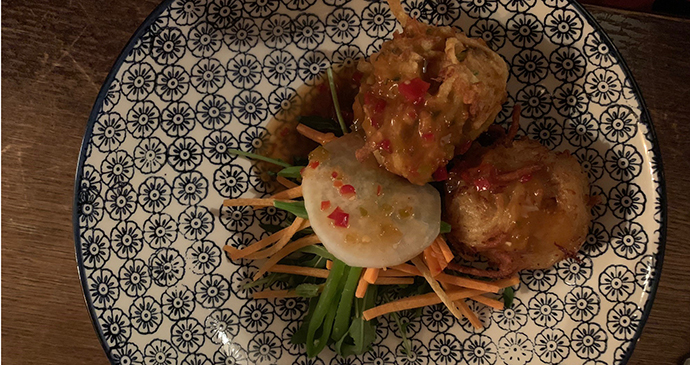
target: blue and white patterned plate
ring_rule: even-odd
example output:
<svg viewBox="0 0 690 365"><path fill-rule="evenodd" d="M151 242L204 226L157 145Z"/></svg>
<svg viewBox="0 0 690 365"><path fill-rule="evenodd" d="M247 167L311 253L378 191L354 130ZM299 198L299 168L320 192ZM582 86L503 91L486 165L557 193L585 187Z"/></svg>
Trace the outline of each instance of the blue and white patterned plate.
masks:
<svg viewBox="0 0 690 365"><path fill-rule="evenodd" d="M555 150L570 150L587 170L593 191L603 197L578 260L568 259L547 270L523 271L513 308L498 312L473 302L471 306L485 325L477 331L465 321L457 321L440 305L424 308L420 316L403 312L414 355L408 358L401 349L396 323L382 319L373 351L357 358L341 359L328 350L314 360L289 342L307 303L300 299L250 300L251 290L241 289L257 269L251 262L230 262L222 252L223 245L242 246L262 237L259 223L277 223L286 217L276 209L221 208L223 198L269 194L270 190L250 162L223 154L226 148L257 150L268 135L267 122L274 117L289 117L300 100L295 91L304 84L313 84L328 67L340 67L375 51L399 27L385 2L356 0L174 0L160 5L132 38L107 79L92 112L81 151L75 187L74 225L79 272L91 317L109 359L115 364L178 365L244 364L497 364L624 364L630 356L652 305L663 256L666 214L663 175L657 141L639 90L618 52L588 13L575 3L563 0L405 0L405 10L424 21L455 26L474 37L481 37L506 60L510 68L509 101L498 122L505 120L515 101L522 105L521 132Z"/></svg>

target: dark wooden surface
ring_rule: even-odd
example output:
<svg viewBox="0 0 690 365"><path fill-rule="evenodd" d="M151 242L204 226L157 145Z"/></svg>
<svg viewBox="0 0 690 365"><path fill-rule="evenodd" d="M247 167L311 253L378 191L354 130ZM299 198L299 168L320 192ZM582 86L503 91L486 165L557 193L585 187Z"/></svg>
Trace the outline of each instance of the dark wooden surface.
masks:
<svg viewBox="0 0 690 365"><path fill-rule="evenodd" d="M92 326L83 301L74 258L71 216L73 176L85 124L98 91L117 56L137 27L158 3L138 0L88 1L14 0L2 2L2 325L2 360L9 364L108 364ZM669 207L668 237L662 278L653 309L630 364L678 364L690 351L690 180L690 33L690 21L588 7L622 52L640 85L658 133L666 172Z"/></svg>

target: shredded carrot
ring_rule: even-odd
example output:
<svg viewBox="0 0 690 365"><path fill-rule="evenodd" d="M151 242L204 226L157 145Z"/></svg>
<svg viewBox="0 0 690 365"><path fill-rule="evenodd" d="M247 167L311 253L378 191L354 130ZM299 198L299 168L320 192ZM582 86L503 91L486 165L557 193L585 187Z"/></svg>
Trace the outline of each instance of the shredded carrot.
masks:
<svg viewBox="0 0 690 365"><path fill-rule="evenodd" d="M478 318L475 313L471 310L467 304L464 299L462 299L455 302L460 310L461 314L465 316L475 329L481 329L483 326L482 322Z"/></svg>
<svg viewBox="0 0 690 365"><path fill-rule="evenodd" d="M240 198L236 199L225 199L223 202L223 206L227 207L238 206L247 206L262 207L266 207L273 206L276 199L270 198L265 199L251 198ZM290 200L283 200L289 203L295 202Z"/></svg>
<svg viewBox="0 0 690 365"><path fill-rule="evenodd" d="M308 138L322 145L323 145L337 138L333 133L322 133L311 128L303 124L298 124L296 128L299 133Z"/></svg>
<svg viewBox="0 0 690 365"><path fill-rule="evenodd" d="M301 226L305 220L297 216L290 226L286 228L284 233L275 245L264 250L245 256L249 259L260 259L269 257L273 255L279 251L287 244L297 231L299 231Z"/></svg>
<svg viewBox="0 0 690 365"><path fill-rule="evenodd" d="M434 292L430 293L404 298L381 305L367 310L363 312L363 317L368 320L388 313L434 305L442 302L438 295ZM450 299L454 301L482 294L482 291L471 289L461 289L457 290L450 290L446 293Z"/></svg>
<svg viewBox="0 0 690 365"><path fill-rule="evenodd" d="M331 270L333 265L333 262L331 260L327 260L326 263L326 269Z"/></svg>
<svg viewBox="0 0 690 365"><path fill-rule="evenodd" d="M241 251L231 246L226 244L223 248L223 250L227 252L230 257L232 258L240 252Z"/></svg>
<svg viewBox="0 0 690 365"><path fill-rule="evenodd" d="M299 297L293 290L263 290L265 291L260 291L253 294L253 299L261 299L280 298L284 298Z"/></svg>
<svg viewBox="0 0 690 365"><path fill-rule="evenodd" d="M380 269L376 268L366 268L366 269L362 277L364 280L370 284L374 284L376 281L378 277Z"/></svg>
<svg viewBox="0 0 690 365"><path fill-rule="evenodd" d="M390 269L380 271L379 273L379 277L409 277L418 276L415 274L404 272L396 269L392 269L388 268Z"/></svg>
<svg viewBox="0 0 690 365"><path fill-rule="evenodd" d="M378 277L376 281L370 284L381 285L406 285L413 284L414 282L414 278L408 277Z"/></svg>
<svg viewBox="0 0 690 365"><path fill-rule="evenodd" d="M299 185L282 176L277 176L276 181L289 189L299 186Z"/></svg>
<svg viewBox="0 0 690 365"><path fill-rule="evenodd" d="M457 319L461 319L463 315L462 313L452 299L451 299L432 275L428 268L425 265L422 259L419 256L412 259L412 262L422 274L439 298L449 310Z"/></svg>
<svg viewBox="0 0 690 365"><path fill-rule="evenodd" d="M360 298L364 298L365 295L369 284L364 278L364 273L365 275L366 271L365 269L360 278L355 292L355 297Z"/></svg>
<svg viewBox="0 0 690 365"><path fill-rule="evenodd" d="M396 270L410 274L420 276L422 275L420 271L415 267L413 265L407 264L403 263L405 264L401 264L394 266L388 269L392 269Z"/></svg>
<svg viewBox="0 0 690 365"><path fill-rule="evenodd" d="M436 239L436 241L447 263L450 263L454 258L454 256L452 252L444 239L440 234Z"/></svg>
<svg viewBox="0 0 690 365"><path fill-rule="evenodd" d="M456 276L444 273L440 273L434 278L441 282L472 289L476 289L485 292L498 293L499 290L505 287L515 285L520 282L518 277L507 279L503 279L492 282L488 282L474 279ZM391 267L392 269L415 275L421 276L421 272L413 266L408 264L402 264Z"/></svg>
<svg viewBox="0 0 690 365"><path fill-rule="evenodd" d="M440 265L433 251L433 243L432 246L427 247L423 252L423 259L431 274L434 277L440 274L443 270Z"/></svg>
<svg viewBox="0 0 690 365"><path fill-rule="evenodd" d="M282 273L291 274L305 276L321 278L327 278L330 272L329 270L301 266L289 265L275 264L267 271L270 272Z"/></svg>
<svg viewBox="0 0 690 365"><path fill-rule="evenodd" d="M292 253L302 248L319 243L320 242L319 238L315 235L310 235L297 240L288 244L272 256L260 267L259 271L255 274L254 278L255 282L257 280L274 265L278 263L282 259Z"/></svg>
<svg viewBox="0 0 690 365"><path fill-rule="evenodd" d="M260 240L240 250L235 249L226 245L224 248L229 254L232 259L245 258L262 249L269 246L274 243L280 240L286 233L289 227L283 229ZM302 224L299 229L300 230L304 229L310 226L310 222L306 219Z"/></svg>
<svg viewBox="0 0 690 365"><path fill-rule="evenodd" d="M504 308L504 303L501 301L483 296L484 295L480 295L478 296L474 296L469 299L471 299L475 301L483 304L498 310L503 310Z"/></svg>
<svg viewBox="0 0 690 365"><path fill-rule="evenodd" d="M276 194L271 197L271 199L277 199L275 200L284 199L293 199L297 198L302 197L302 186L300 185L287 190L285 190Z"/></svg>

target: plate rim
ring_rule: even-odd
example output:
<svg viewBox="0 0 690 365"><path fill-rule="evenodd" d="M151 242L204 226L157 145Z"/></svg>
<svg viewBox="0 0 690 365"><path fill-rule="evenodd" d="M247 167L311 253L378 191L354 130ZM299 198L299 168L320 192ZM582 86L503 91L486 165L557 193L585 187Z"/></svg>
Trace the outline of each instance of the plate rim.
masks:
<svg viewBox="0 0 690 365"><path fill-rule="evenodd" d="M628 76L636 99L640 107L640 121L646 125L653 140L651 151L656 158L657 169L652 172L652 179L656 175L659 190L660 210L658 250L655 265L656 278L652 283L640 320L638 329L631 340L620 365L624 365L628 363L641 336L652 309L655 299L661 276L665 253L667 232L667 199L666 182L661 152L653 122L641 90L630 68L611 38L590 12L576 0L568 0L568 5L572 5L584 18L589 25L595 30L609 47L619 64L624 74ZM144 20L129 39L111 67L109 72L100 89L89 115L80 147L74 179L72 214L73 235L75 248L75 258L84 304L88 312L94 330L109 362L115 364L110 348L104 340L104 335L98 324L98 316L88 289L87 279L81 254L80 227L78 223L78 197L85 160L94 125L99 113L99 107L103 102L107 94L109 87L138 39L147 31L149 26L176 0L163 0Z"/></svg>

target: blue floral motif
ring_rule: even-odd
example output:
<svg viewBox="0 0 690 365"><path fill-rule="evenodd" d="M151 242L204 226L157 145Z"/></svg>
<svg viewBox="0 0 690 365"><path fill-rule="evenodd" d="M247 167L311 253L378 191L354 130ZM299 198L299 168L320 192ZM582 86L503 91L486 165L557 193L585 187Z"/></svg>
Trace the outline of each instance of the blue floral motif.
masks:
<svg viewBox="0 0 690 365"><path fill-rule="evenodd" d="M605 297L608 301L615 302L624 302L632 295L635 290L635 280L633 272L624 265L611 265L599 275L599 290Z"/></svg>
<svg viewBox="0 0 690 365"><path fill-rule="evenodd" d="M102 337L105 343L110 347L119 347L124 345L129 339L131 335L131 324L129 319L125 313L119 308L105 310L100 317L100 326L102 330Z"/></svg>
<svg viewBox="0 0 690 365"><path fill-rule="evenodd" d="M597 69L588 73L585 79L584 89L589 96L590 100L604 106L617 102L620 98L622 90L622 85L617 74L612 71L604 69Z"/></svg>
<svg viewBox="0 0 690 365"><path fill-rule="evenodd" d="M117 187L128 184L134 173L134 162L131 156L128 155L126 151L117 151L108 154L101 164L101 178L105 184L111 187Z"/></svg>
<svg viewBox="0 0 690 365"><path fill-rule="evenodd" d="M184 102L172 102L162 111L161 127L169 137L182 137L186 135L194 128L195 122L195 116L194 111L188 103Z"/></svg>
<svg viewBox="0 0 690 365"><path fill-rule="evenodd" d="M90 165L85 165L82 170L81 179L79 186L79 190L78 197L81 200L92 198L100 195L102 182L100 172L94 166Z"/></svg>
<svg viewBox="0 0 690 365"><path fill-rule="evenodd" d="M333 67L337 70L341 70L343 68L348 68L355 67L360 59L365 58L362 52L357 46L351 45L341 45L336 51L333 55L332 59L332 63Z"/></svg>
<svg viewBox="0 0 690 365"><path fill-rule="evenodd" d="M589 232L580 250L585 253L589 257L597 257L604 253L608 249L609 241L609 235L606 229L602 224L597 222L593 222L589 228Z"/></svg>
<svg viewBox="0 0 690 365"><path fill-rule="evenodd" d="M339 8L341 9L336 9L327 16L325 29L327 34L335 44L348 44L358 37L360 32L361 22L356 13L351 8Z"/></svg>
<svg viewBox="0 0 690 365"><path fill-rule="evenodd" d="M227 301L230 296L229 283L223 276L215 274L211 274L201 277L196 283L194 289L196 301L204 308L210 309L213 308L217 308L221 306Z"/></svg>
<svg viewBox="0 0 690 365"><path fill-rule="evenodd" d="M88 291L94 308L101 309L111 308L120 296L117 279L109 269L98 269L93 271L89 277L89 284Z"/></svg>
<svg viewBox="0 0 690 365"><path fill-rule="evenodd" d="M556 284L557 280L556 273L551 269L538 269L536 270L524 270L520 272L521 282L525 284L530 290L534 291L543 292L547 291Z"/></svg>
<svg viewBox="0 0 690 365"><path fill-rule="evenodd" d="M168 148L168 164L174 169L179 172L187 172L194 169L200 165L202 161L202 151L201 147L194 138L186 137L182 137L175 140Z"/></svg>
<svg viewBox="0 0 690 365"><path fill-rule="evenodd" d="M641 174L643 158L634 146L627 144L620 144L614 146L606 152L605 158L606 160L605 167L613 179L620 181L629 181Z"/></svg>
<svg viewBox="0 0 690 365"><path fill-rule="evenodd" d="M176 321L180 319L189 317L195 309L194 293L186 286L179 283L178 285L167 288L161 297L162 312L172 321Z"/></svg>
<svg viewBox="0 0 690 365"><path fill-rule="evenodd" d="M275 49L283 49L292 41L293 26L291 20L288 16L281 14L275 14L268 18L267 18L262 22L259 34L261 38L267 47Z"/></svg>
<svg viewBox="0 0 690 365"><path fill-rule="evenodd" d="M194 353L186 356L181 363L181 365L213 365L211 361L206 355L199 353Z"/></svg>
<svg viewBox="0 0 690 365"><path fill-rule="evenodd" d="M235 343L224 343L215 353L213 358L214 360L214 365L228 364L237 365L247 365L247 357L246 352L239 344Z"/></svg>
<svg viewBox="0 0 690 365"><path fill-rule="evenodd" d="M154 339L148 344L146 346L144 350L144 357L145 365L176 365L177 363L178 353L174 347L167 341L158 339Z"/></svg>
<svg viewBox="0 0 690 365"><path fill-rule="evenodd" d="M313 14L300 14L294 21L295 32L292 40L299 49L308 50L314 50L321 44L322 44L325 38L325 26L319 19L319 17Z"/></svg>
<svg viewBox="0 0 690 365"><path fill-rule="evenodd" d="M155 92L164 101L179 101L188 92L189 88L190 79L189 75L183 67L174 65L163 68L159 74L157 74Z"/></svg>
<svg viewBox="0 0 690 365"><path fill-rule="evenodd" d="M320 51L308 51L298 61L298 76L308 85L314 85L318 83L323 74L331 65L329 59ZM375 5L379 3L371 3Z"/></svg>
<svg viewBox="0 0 690 365"><path fill-rule="evenodd" d="M270 168L265 164L255 164L250 168L249 175L249 182L254 189L256 191L260 193L272 193L276 188L279 184L271 177Z"/></svg>
<svg viewBox="0 0 690 365"><path fill-rule="evenodd" d="M581 38L583 28L583 24L582 20L578 14L571 10L558 9L546 16L544 23L545 32L552 42L556 44L565 46L573 44Z"/></svg>
<svg viewBox="0 0 690 365"><path fill-rule="evenodd" d="M207 19L216 29L225 29L231 26L234 21L242 16L242 2L238 0L210 0L209 3L207 13Z"/></svg>
<svg viewBox="0 0 690 365"><path fill-rule="evenodd" d="M268 16L272 14L277 10L281 3L277 0L249 0L244 2L244 10L248 13L250 17L255 18L259 17L263 18Z"/></svg>
<svg viewBox="0 0 690 365"><path fill-rule="evenodd" d="M110 84L103 100L102 109L103 112L107 112L111 111L114 106L119 102L121 95L121 85L119 80L115 79Z"/></svg>
<svg viewBox="0 0 690 365"><path fill-rule="evenodd" d="M588 257L569 257L559 262L555 265L555 269L558 275L565 284L571 286L578 286L583 284L591 278L593 269L592 260Z"/></svg>
<svg viewBox="0 0 690 365"><path fill-rule="evenodd" d="M254 300L252 301L248 301L241 307L239 317L242 328L251 333L257 333L264 332L273 321L274 319L274 310L272 305L266 300Z"/></svg>
<svg viewBox="0 0 690 365"><path fill-rule="evenodd" d="M609 68L616 62L611 52L609 45L602 41L598 33L592 31L585 39L585 44L583 49L591 64L604 68Z"/></svg>
<svg viewBox="0 0 690 365"><path fill-rule="evenodd" d="M158 64L163 65L171 65L176 63L184 54L186 50L187 41L180 29L176 28L168 27L159 32L153 40L151 55Z"/></svg>
<svg viewBox="0 0 690 365"><path fill-rule="evenodd" d="M225 83L226 70L217 59L210 58L208 59L202 59L192 67L190 80L192 85L199 93L206 94L217 92Z"/></svg>
<svg viewBox="0 0 690 365"><path fill-rule="evenodd" d="M240 133L240 147L243 151L255 153L263 147L264 143L264 138L267 138L268 132L266 128L262 127L250 126Z"/></svg>
<svg viewBox="0 0 690 365"><path fill-rule="evenodd" d="M124 141L126 137L126 124L123 118L117 113L102 113L96 120L92 132L92 140L94 145L102 152L111 152L116 150Z"/></svg>
<svg viewBox="0 0 690 365"><path fill-rule="evenodd" d="M181 205L195 205L202 201L208 195L208 180L196 171L192 171L178 175L173 181L173 187L172 191L173 195Z"/></svg>
<svg viewBox="0 0 690 365"><path fill-rule="evenodd" d="M305 10L311 6L316 3L316 0L282 0L283 3L288 9L301 11Z"/></svg>
<svg viewBox="0 0 690 365"><path fill-rule="evenodd" d="M537 84L547 76L549 67L548 60L544 57L543 53L538 50L533 50L527 49L521 51L513 57L511 70L513 75L518 78L519 81L528 84Z"/></svg>
<svg viewBox="0 0 690 365"><path fill-rule="evenodd" d="M81 236L81 254L84 267L91 269L97 269L103 267L110 257L110 242L108 238L101 229L96 228L84 231Z"/></svg>
<svg viewBox="0 0 690 365"><path fill-rule="evenodd" d="M146 212L153 213L160 213L169 205L172 199L171 196L171 187L163 177L150 177L139 186L138 195L139 193L138 200L140 205Z"/></svg>
<svg viewBox="0 0 690 365"><path fill-rule="evenodd" d="M200 275L205 275L214 271L221 263L221 251L213 241L201 240L193 243L186 251L186 256L187 262L191 264L191 269L193 273Z"/></svg>
<svg viewBox="0 0 690 365"><path fill-rule="evenodd" d="M253 20L247 19L241 19L233 24L230 29L225 31L223 39L230 49L236 52L245 52L249 50L257 44L259 37L259 28Z"/></svg>
<svg viewBox="0 0 690 365"><path fill-rule="evenodd" d="M155 283L160 286L166 287L175 286L184 275L185 269L185 264L184 260L177 250L172 248L161 248L154 253L149 259L148 263L151 271L151 275Z"/></svg>
<svg viewBox="0 0 690 365"><path fill-rule="evenodd" d="M497 0L470 0L461 2L461 7L470 17L475 18L486 18L488 17L497 10Z"/></svg>
<svg viewBox="0 0 690 365"><path fill-rule="evenodd" d="M230 277L231 289L233 293L237 297L241 299L251 299L253 293L259 290L258 286L246 289L245 290L245 285L254 282L255 274L259 271L258 267L251 265L247 265L245 266L241 266L236 269Z"/></svg>
<svg viewBox="0 0 690 365"><path fill-rule="evenodd" d="M129 101L140 101L146 99L154 90L156 74L152 67L149 63L143 62L145 63L135 63L125 70L121 78L121 86L122 92Z"/></svg>
<svg viewBox="0 0 690 365"><path fill-rule="evenodd" d="M543 37L543 25L534 14L525 14L519 13L514 16L507 22L506 26L508 39L518 48L530 48L541 42Z"/></svg>
<svg viewBox="0 0 690 365"><path fill-rule="evenodd" d="M545 87L540 85L529 85L519 91L516 97L516 102L522 105L521 115L528 118L538 118L543 116L551 110L551 95Z"/></svg>
<svg viewBox="0 0 690 365"><path fill-rule="evenodd" d="M498 21L491 19L480 19L469 28L469 36L476 38L481 38L492 50L496 51L505 44L506 32L505 30Z"/></svg>
<svg viewBox="0 0 690 365"><path fill-rule="evenodd" d="M110 235L111 244L113 249L118 257L124 259L129 259L134 258L143 247L142 239L143 237L143 233L136 223L132 221L122 221L113 228Z"/></svg>
<svg viewBox="0 0 690 365"><path fill-rule="evenodd" d="M118 274L121 287L125 294L131 297L140 297L144 295L150 287L152 282L150 272L148 267L142 259L127 260L119 270Z"/></svg>
<svg viewBox="0 0 690 365"><path fill-rule="evenodd" d="M637 258L646 252L648 240L648 237L643 228L640 224L634 222L624 221L613 228L611 235L611 246L613 249L614 253L620 257L630 260Z"/></svg>
<svg viewBox="0 0 690 365"><path fill-rule="evenodd" d="M267 118L268 114L267 110L268 106L266 101L261 94L255 91L250 91L246 90L241 92L233 98L233 113L236 118L238 118L240 123L251 126L254 126L258 125Z"/></svg>
<svg viewBox="0 0 690 365"><path fill-rule="evenodd" d="M213 131L203 139L203 154L212 164L224 165L229 163L237 158L237 156L228 153L228 149L236 149L240 146L237 140L231 133L224 131Z"/></svg>
<svg viewBox="0 0 690 365"><path fill-rule="evenodd" d="M554 76L559 80L565 82L573 82L582 78L585 72L587 63L583 55L577 48L569 47L560 47L550 55L550 68Z"/></svg>
<svg viewBox="0 0 690 365"><path fill-rule="evenodd" d="M363 354L362 359L362 365L395 365L395 357L391 350L386 347L382 345L373 345L371 349Z"/></svg>
<svg viewBox="0 0 690 365"><path fill-rule="evenodd" d="M475 328L474 326L467 317L464 317L458 321L461 327L468 333L481 333L485 331L492 325L491 316L492 309L487 306L478 302L472 300L467 302L468 308L475 314L477 318L482 324L481 328Z"/></svg>
<svg viewBox="0 0 690 365"><path fill-rule="evenodd" d="M232 341L239 332L239 317L230 309L220 309L216 310L206 317L204 326L206 336L215 344L227 343Z"/></svg>
<svg viewBox="0 0 690 365"><path fill-rule="evenodd" d="M405 365L429 365L428 350L423 344L420 340L415 339L411 339L409 343L409 352L408 354L403 344L401 342L396 348L395 354L396 358L396 364Z"/></svg>
<svg viewBox="0 0 690 365"><path fill-rule="evenodd" d="M585 286L578 287L574 287L565 297L565 310L572 320L578 322L587 322L594 318L599 313L600 307L600 301L599 297L592 288Z"/></svg>
<svg viewBox="0 0 690 365"><path fill-rule="evenodd" d="M208 58L215 54L221 47L223 38L223 34L216 28L208 23L202 22L197 25L189 31L187 46L194 56L201 58Z"/></svg>
<svg viewBox="0 0 690 365"><path fill-rule="evenodd" d="M150 334L155 333L162 321L163 317L160 305L152 296L145 296L135 299L129 309L129 317L131 322L131 326L138 332L141 334Z"/></svg>
<svg viewBox="0 0 690 365"><path fill-rule="evenodd" d="M249 342L247 348L248 356L249 360L256 364L265 363L275 363L281 358L282 354L281 341L275 333L269 331L267 332L261 333L253 337Z"/></svg>
<svg viewBox="0 0 690 365"><path fill-rule="evenodd" d="M421 21L427 21L429 13L428 15L427 6L434 5L422 0L407 0L402 2L403 11L407 14L412 18ZM433 24L432 22L428 24Z"/></svg>
<svg viewBox="0 0 690 365"><path fill-rule="evenodd" d="M478 334L474 334L465 341L463 347L463 356L469 365L491 365L495 363L497 359L498 350L496 345L489 336Z"/></svg>
<svg viewBox="0 0 690 365"><path fill-rule="evenodd" d="M621 340L629 341L632 340L637 332L643 313L635 303L631 302L617 303L607 314L607 328L614 338Z"/></svg>
<svg viewBox="0 0 690 365"><path fill-rule="evenodd" d="M148 137L152 134L154 130L158 128L160 115L160 111L154 103L150 101L145 101L141 102L134 104L127 114L127 130L131 133L133 137L138 138Z"/></svg>
<svg viewBox="0 0 690 365"><path fill-rule="evenodd" d="M405 310L396 312L399 319L401 325L406 326L406 337L409 338L414 337L421 329L421 318L417 315L415 310ZM389 331L397 337L401 339L401 332L396 321L389 318Z"/></svg>
<svg viewBox="0 0 690 365"><path fill-rule="evenodd" d="M202 240L213 230L214 224L214 218L210 211L205 206L190 206L182 212L178 218L178 225L180 233L182 233L185 238L189 240Z"/></svg>
<svg viewBox="0 0 690 365"><path fill-rule="evenodd" d="M644 255L640 260L635 266L635 277L637 285L641 288L646 292L651 291L651 285L654 277L656 277L656 267L655 269L656 261L654 255Z"/></svg>
<svg viewBox="0 0 690 365"><path fill-rule="evenodd" d="M290 355L297 356L305 352L304 345L294 344L291 340L294 334L300 327L300 322L296 321L291 321L286 325L281 334L281 340L283 348L287 351ZM333 361L339 357L334 357L334 360L330 361L333 365ZM358 365L361 365L361 361L358 360ZM352 356L347 358L353 358Z"/></svg>
<svg viewBox="0 0 690 365"><path fill-rule="evenodd" d="M607 206L608 202L608 197L599 186L594 185L590 185L590 195L594 200L594 204L591 209L591 212L594 219L597 219L603 216L606 212L608 208Z"/></svg>
<svg viewBox="0 0 690 365"><path fill-rule="evenodd" d="M263 61L263 72L270 84L277 86L285 86L291 83L297 77L297 64L291 53L283 51L276 50L266 56Z"/></svg>
<svg viewBox="0 0 690 365"><path fill-rule="evenodd" d="M307 302L302 298L279 298L275 300L275 314L282 320L287 322L299 320L307 310Z"/></svg>
<svg viewBox="0 0 690 365"><path fill-rule="evenodd" d="M170 6L169 10L171 18L180 26L193 24L203 15L205 10L206 0L175 0Z"/></svg>
<svg viewBox="0 0 690 365"><path fill-rule="evenodd" d="M528 310L524 303L518 298L514 298L512 306L510 308L506 308L501 311L493 311L492 316L493 320L500 328L506 331L514 331L526 326L528 319Z"/></svg>
<svg viewBox="0 0 690 365"><path fill-rule="evenodd" d="M571 335L571 345L575 354L580 358L592 360L599 358L601 354L606 351L608 337L603 329L597 323L582 323L574 329Z"/></svg>
<svg viewBox="0 0 690 365"><path fill-rule="evenodd" d="M527 335L521 332L510 332L500 338L498 342L498 355L503 360L506 365L521 365L529 363L533 357L534 347Z"/></svg>
<svg viewBox="0 0 690 365"><path fill-rule="evenodd" d="M501 4L504 5L507 10L513 12L524 13L534 6L537 0L500 0Z"/></svg>
<svg viewBox="0 0 690 365"><path fill-rule="evenodd" d="M564 123L564 135L571 145L577 147L587 147L597 140L599 135L599 124L594 118L591 113L585 113L578 116L578 117L566 119Z"/></svg>
<svg viewBox="0 0 690 365"><path fill-rule="evenodd" d="M582 148L575 151L574 155L578 160L583 170L588 176L590 183L593 183L602 177L604 172L604 162L597 149L589 148Z"/></svg>
<svg viewBox="0 0 690 365"><path fill-rule="evenodd" d="M549 292L550 293L539 293L529 300L528 307L529 307L528 312L530 317L534 322L537 325L541 327L552 327L561 322L564 316L564 305L557 295Z"/></svg>
<svg viewBox="0 0 690 365"><path fill-rule="evenodd" d="M600 117L601 130L606 139L615 143L622 143L627 141L635 135L637 131L637 117L630 107L622 105L615 105L608 108Z"/></svg>
<svg viewBox="0 0 690 365"><path fill-rule="evenodd" d="M232 113L230 105L224 97L220 95L213 94L206 96L197 103L196 108L196 114L200 124L205 128L211 130L216 130L221 129L228 124L231 120Z"/></svg>
<svg viewBox="0 0 690 365"><path fill-rule="evenodd" d="M255 210L255 214L261 223L267 225L277 225L284 221L287 216L286 212L280 209L273 207L266 207L266 208Z"/></svg>
<svg viewBox="0 0 690 365"><path fill-rule="evenodd" d="M174 323L170 330L171 336L171 341L178 350L183 353L195 353L203 344L205 340L204 335L204 328L195 318L186 318L178 321Z"/></svg>
<svg viewBox="0 0 690 365"><path fill-rule="evenodd" d="M164 247L170 247L177 238L177 234L178 230L177 223L174 218L167 214L154 213L145 221L143 234L145 242L152 248L156 249Z"/></svg>
<svg viewBox="0 0 690 365"><path fill-rule="evenodd" d="M131 343L127 343L121 347L117 348L112 348L110 351L110 357L112 360L114 365L143 365L143 356L141 352L135 344Z"/></svg>
<svg viewBox="0 0 690 365"><path fill-rule="evenodd" d="M147 174L159 171L166 162L166 146L161 141L161 140L155 137L142 139L134 150L134 165L143 173Z"/></svg>
<svg viewBox="0 0 690 365"><path fill-rule="evenodd" d="M630 183L620 183L609 192L608 206L616 217L622 219L627 219L631 220L636 218L642 214L645 208L646 198L640 187L638 185Z"/></svg>
<svg viewBox="0 0 690 365"><path fill-rule="evenodd" d="M250 54L240 54L233 58L228 62L227 69L228 67L227 77L234 86L239 89L251 89L261 81L261 66L256 57Z"/></svg>
<svg viewBox="0 0 690 365"><path fill-rule="evenodd" d="M560 145L562 140L563 130L561 124L556 119L549 117L543 118L530 123L527 129L527 135L532 139L536 140L549 149L553 149Z"/></svg>
<svg viewBox="0 0 690 365"><path fill-rule="evenodd" d="M582 87L576 84L563 84L554 90L553 97L553 104L560 115L571 118L580 116L588 110L589 102L587 95Z"/></svg>
<svg viewBox="0 0 690 365"><path fill-rule="evenodd" d="M281 121L287 121L294 120L301 108L302 103L302 99L293 88L287 87L280 87L273 91L268 98L268 104L269 112L277 119Z"/></svg>
<svg viewBox="0 0 690 365"><path fill-rule="evenodd" d="M463 347L460 341L453 335L449 333L438 333L433 337L429 343L429 354L430 358L435 364L442 365L453 365L461 363L463 355Z"/></svg>
<svg viewBox="0 0 690 365"><path fill-rule="evenodd" d="M566 358L567 358L570 352L570 341L563 331L559 329L546 328L535 337L534 346L535 352L540 359L542 361L549 364L559 364Z"/></svg>
<svg viewBox="0 0 690 365"><path fill-rule="evenodd" d="M371 2L363 11L361 17L361 24L367 35L378 38L383 37L391 33L394 29L396 25L396 22L394 17L388 6L377 2Z"/></svg>
<svg viewBox="0 0 690 365"><path fill-rule="evenodd" d="M256 237L252 233L246 232L234 232L226 241L225 245L238 249L242 249L257 241ZM230 261L235 265L248 265L252 260L238 259L233 261L230 257ZM225 256L229 258L229 254ZM267 232L264 234L267 236Z"/></svg>

